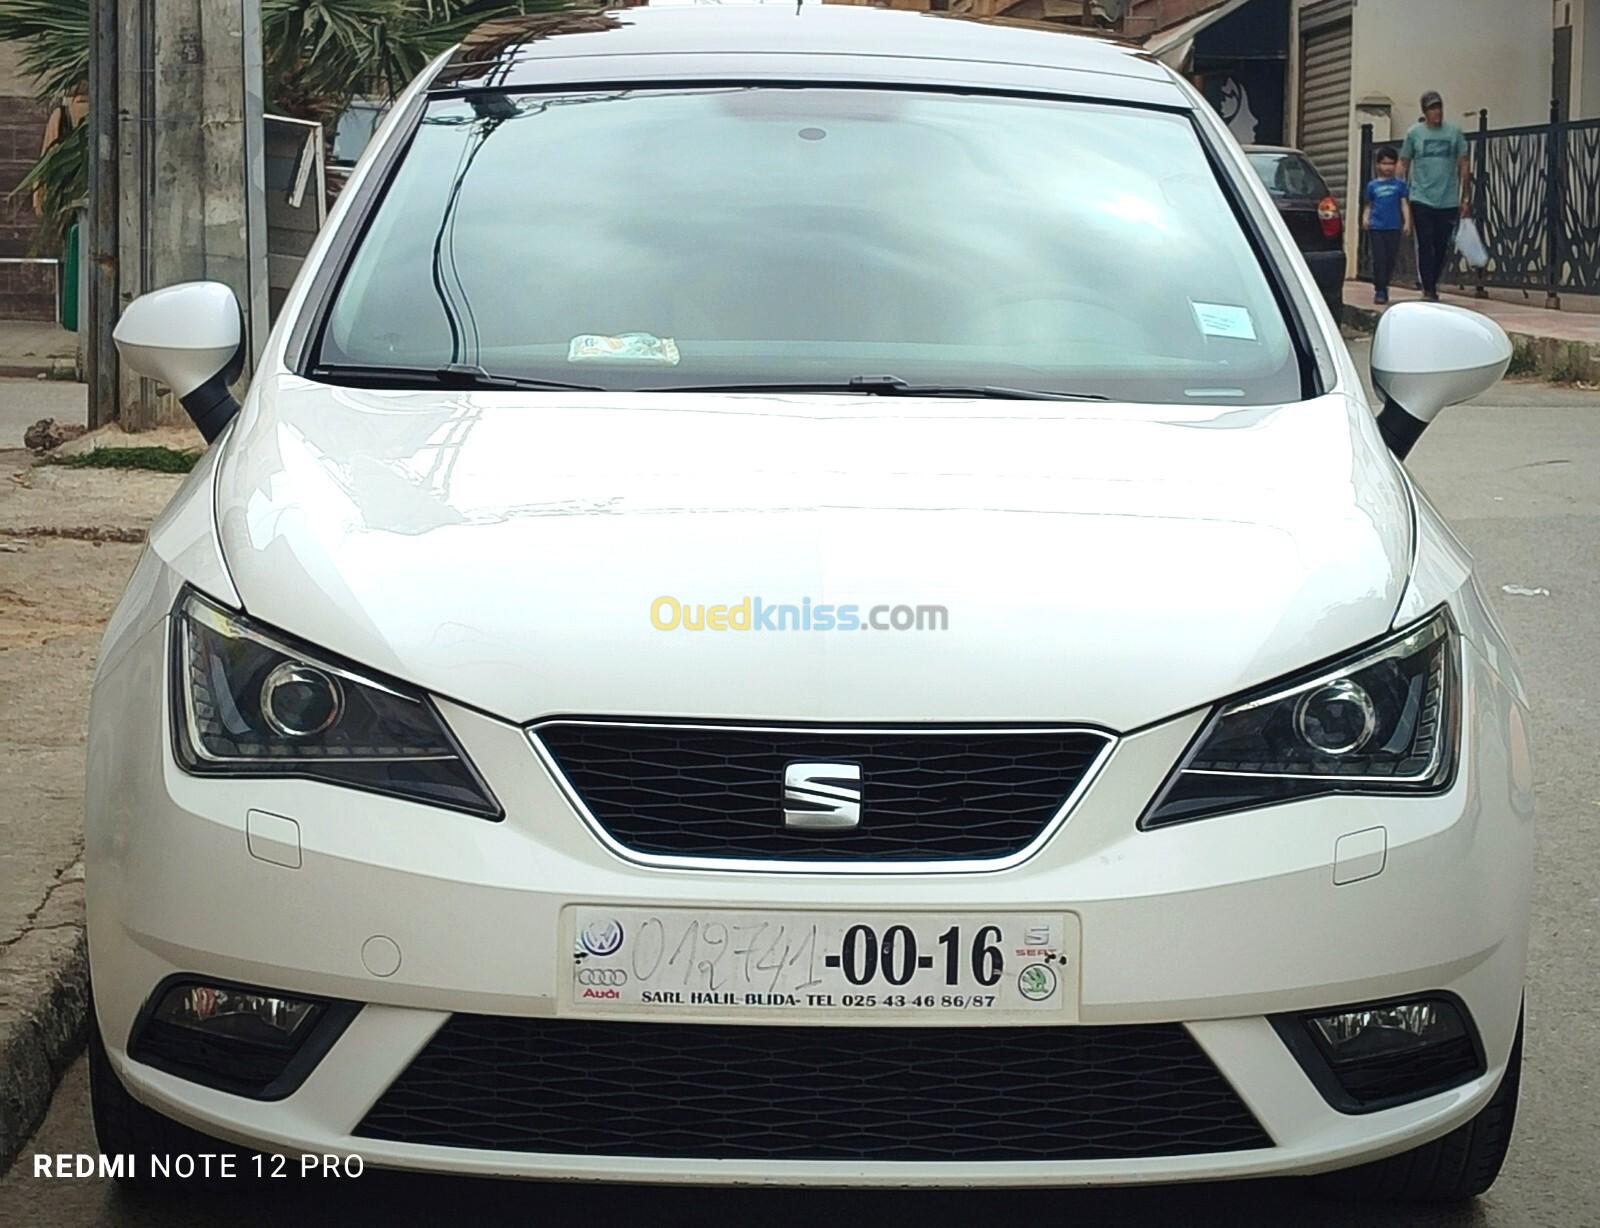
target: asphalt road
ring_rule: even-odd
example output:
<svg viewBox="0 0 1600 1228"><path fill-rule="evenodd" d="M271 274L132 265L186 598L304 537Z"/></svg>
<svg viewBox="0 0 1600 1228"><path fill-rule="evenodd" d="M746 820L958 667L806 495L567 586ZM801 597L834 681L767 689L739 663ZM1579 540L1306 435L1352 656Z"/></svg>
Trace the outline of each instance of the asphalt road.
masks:
<svg viewBox="0 0 1600 1228"><path fill-rule="evenodd" d="M1477 557L1481 577L1522 658L1534 705L1541 832L1528 999L1526 1065L1519 1124L1505 1172L1490 1194L1470 1206L1441 1211L1351 1206L1317 1200L1295 1182L1260 1182L1145 1190L1056 1192L816 1192L573 1186L435 1179L372 1173L354 1181L187 1188L174 1196L131 1196L98 1179L35 1179L28 1150L0 1183L0 1223L15 1228L93 1225L295 1225L515 1223L643 1222L653 1226L762 1223L764 1228L832 1222L925 1228L1036 1228L1046 1224L1339 1228L1581 1228L1600 1225L1600 1015L1595 1004L1600 933L1600 486L1600 393L1508 383L1481 404L1447 412L1412 455L1413 472ZM70 1070L32 1150L93 1152L84 1064Z"/></svg>

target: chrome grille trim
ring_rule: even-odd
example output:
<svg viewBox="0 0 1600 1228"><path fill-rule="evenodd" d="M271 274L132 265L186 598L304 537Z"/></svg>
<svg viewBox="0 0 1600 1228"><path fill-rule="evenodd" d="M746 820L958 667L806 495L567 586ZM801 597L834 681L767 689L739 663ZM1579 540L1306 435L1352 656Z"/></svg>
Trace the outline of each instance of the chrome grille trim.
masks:
<svg viewBox="0 0 1600 1228"><path fill-rule="evenodd" d="M707 722L680 720L613 719L551 717L536 722L523 729L535 755L593 836L616 857L633 864L663 870L732 873L765 873L833 875L993 873L1013 868L1034 857L1061 827L1104 768L1119 741L1115 735L1094 726L1037 724L951 726L902 724L898 725L820 724L773 722ZM609 728L673 729L678 728L745 733L801 732L818 735L906 735L915 736L1005 734L1067 734L1095 736L1103 741L1099 752L1048 822L1028 845L1003 857L960 860L893 861L804 861L788 859L716 858L648 853L632 849L615 838L593 813L539 736L539 729L556 725L582 725ZM775 810L775 823L781 823L781 810Z"/></svg>

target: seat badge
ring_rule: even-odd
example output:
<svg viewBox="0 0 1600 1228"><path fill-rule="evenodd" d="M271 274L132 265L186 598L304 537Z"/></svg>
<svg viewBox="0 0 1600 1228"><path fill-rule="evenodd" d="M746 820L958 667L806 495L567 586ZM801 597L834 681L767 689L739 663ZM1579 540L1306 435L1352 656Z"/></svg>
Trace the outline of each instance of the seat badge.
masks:
<svg viewBox="0 0 1600 1228"><path fill-rule="evenodd" d="M802 830L842 830L857 827L861 816L861 767L857 764L843 763L796 762L787 765L784 778L784 819L786 828Z"/></svg>

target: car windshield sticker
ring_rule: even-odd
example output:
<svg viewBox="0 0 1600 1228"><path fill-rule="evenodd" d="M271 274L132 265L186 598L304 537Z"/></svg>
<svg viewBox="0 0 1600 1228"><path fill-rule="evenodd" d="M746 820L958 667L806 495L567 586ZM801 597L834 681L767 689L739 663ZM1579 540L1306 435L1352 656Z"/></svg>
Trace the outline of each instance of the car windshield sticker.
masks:
<svg viewBox="0 0 1600 1228"><path fill-rule="evenodd" d="M589 334L576 336L570 341L568 362L603 361L642 362L677 366L681 358L675 342L672 338L662 338L646 332L634 332L617 335L599 335Z"/></svg>
<svg viewBox="0 0 1600 1228"><path fill-rule="evenodd" d="M1232 305L1208 303L1190 300L1200 331L1206 336L1255 341L1257 336L1251 315L1247 308Z"/></svg>

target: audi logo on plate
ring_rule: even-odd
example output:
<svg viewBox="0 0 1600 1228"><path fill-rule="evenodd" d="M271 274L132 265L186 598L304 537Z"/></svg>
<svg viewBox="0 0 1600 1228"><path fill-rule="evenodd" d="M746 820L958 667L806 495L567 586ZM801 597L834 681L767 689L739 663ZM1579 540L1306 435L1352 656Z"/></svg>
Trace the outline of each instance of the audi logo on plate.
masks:
<svg viewBox="0 0 1600 1228"><path fill-rule="evenodd" d="M626 970L614 968L582 968L577 971L577 980L580 985L591 986L604 986L619 987L627 982Z"/></svg>

